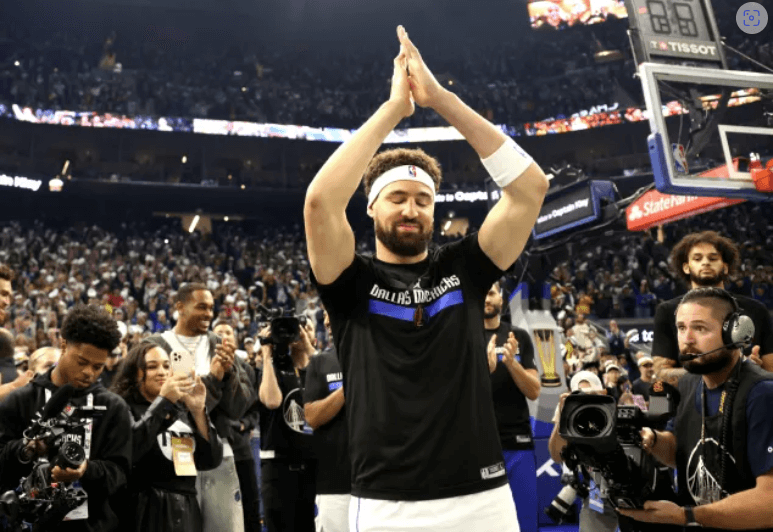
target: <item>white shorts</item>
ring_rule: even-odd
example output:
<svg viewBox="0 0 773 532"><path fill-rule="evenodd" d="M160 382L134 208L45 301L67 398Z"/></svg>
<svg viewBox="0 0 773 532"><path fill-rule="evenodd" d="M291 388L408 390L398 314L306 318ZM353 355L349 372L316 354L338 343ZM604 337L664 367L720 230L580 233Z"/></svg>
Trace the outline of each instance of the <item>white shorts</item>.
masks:
<svg viewBox="0 0 773 532"><path fill-rule="evenodd" d="M422 501L398 501L378 500L352 497L350 506L349 519L350 532L520 532L515 506L510 488L506 485L495 489L470 495L442 499Z"/></svg>
<svg viewBox="0 0 773 532"><path fill-rule="evenodd" d="M315 524L316 532L349 532L349 511L351 496L350 494L340 495L331 495L317 495L316 499L316 503L318 510L318 514L315 520Z"/></svg>

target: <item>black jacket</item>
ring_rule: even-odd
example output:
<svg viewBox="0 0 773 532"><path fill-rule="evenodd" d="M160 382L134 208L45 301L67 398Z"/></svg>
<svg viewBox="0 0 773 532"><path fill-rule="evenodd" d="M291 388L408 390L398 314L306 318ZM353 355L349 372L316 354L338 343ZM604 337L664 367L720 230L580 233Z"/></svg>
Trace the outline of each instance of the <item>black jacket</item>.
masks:
<svg viewBox="0 0 773 532"><path fill-rule="evenodd" d="M193 459L198 471L214 469L222 463L223 445L213 424L209 421L209 441L205 440L195 428L195 421L187 411L162 397L156 398L152 404L139 394L133 393L127 399L133 418L133 466L129 486L129 511L125 512L126 530L149 532L197 532L201 530L202 522L199 506L196 499L196 477L181 477L176 475L171 455L170 437L180 433L171 426L179 420L191 429L195 444Z"/></svg>
<svg viewBox="0 0 773 532"><path fill-rule="evenodd" d="M234 452L234 461L240 461L249 460L253 458L250 443L250 432L259 425L259 401L256 401L245 413L240 420L231 420L227 438ZM246 362L237 359L236 363L242 366L243 370L247 373L252 384L254 390L257 391L259 386L255 369ZM240 430L243 423L245 430Z"/></svg>
<svg viewBox="0 0 773 532"><path fill-rule="evenodd" d="M77 390L69 401L72 406L85 406L89 394L93 394L93 406L105 406L107 411L94 419L90 456L85 473L80 482L88 495L88 520L63 522L54 528L57 532L77 531L82 532L109 532L117 529L118 519L110 499L126 484L131 465L131 416L127 405L122 398L107 390L98 382L84 390ZM0 405L0 489L4 491L17 488L20 479L30 473L33 464L20 462L18 456L23 444L23 433L30 425L34 416L46 404L45 389L51 390L52 396L58 389L51 380L52 369L45 374L38 376L29 384L11 393Z"/></svg>

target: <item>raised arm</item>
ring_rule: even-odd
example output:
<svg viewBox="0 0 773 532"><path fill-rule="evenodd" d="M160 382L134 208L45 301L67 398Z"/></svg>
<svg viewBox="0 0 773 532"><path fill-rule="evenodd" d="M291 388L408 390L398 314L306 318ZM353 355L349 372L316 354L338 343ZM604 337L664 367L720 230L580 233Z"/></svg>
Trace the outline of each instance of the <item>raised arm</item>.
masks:
<svg viewBox="0 0 773 532"><path fill-rule="evenodd" d="M489 168L492 162L496 167L503 166L497 162L517 160L515 164L505 164L506 169L511 175L501 174L505 181L517 177L503 188L503 196L487 216L479 232L479 241L481 249L500 269L505 270L511 266L522 252L537 218L549 185L548 181L541 169L500 130L464 103L458 97L441 86L424 63L419 53L405 31L401 30L398 35L404 48L407 52L412 93L417 104L423 107L431 107L461 133ZM523 168L519 167L518 162L524 164ZM504 154L508 150L513 153Z"/></svg>
<svg viewBox="0 0 773 532"><path fill-rule="evenodd" d="M318 172L307 190L304 207L304 219L310 265L318 282L323 285L332 283L354 261L355 239L345 213L346 207L357 189L368 164L384 140L403 118L411 115L414 110L405 64L405 50L401 47L400 54L395 58L391 96L350 139L338 148Z"/></svg>

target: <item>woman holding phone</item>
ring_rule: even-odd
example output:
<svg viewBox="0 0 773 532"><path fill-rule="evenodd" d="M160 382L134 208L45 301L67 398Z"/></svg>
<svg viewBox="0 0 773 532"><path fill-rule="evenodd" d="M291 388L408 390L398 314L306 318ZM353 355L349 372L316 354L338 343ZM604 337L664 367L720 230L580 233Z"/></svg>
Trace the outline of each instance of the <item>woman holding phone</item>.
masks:
<svg viewBox="0 0 773 532"><path fill-rule="evenodd" d="M196 495L196 471L215 469L222 461L223 445L207 414L205 406L206 388L201 379L190 374L171 373L169 355L161 347L144 342L129 352L113 383L112 390L127 401L133 416L133 465L129 485L129 509L124 530L151 532L202 532L202 518Z"/></svg>

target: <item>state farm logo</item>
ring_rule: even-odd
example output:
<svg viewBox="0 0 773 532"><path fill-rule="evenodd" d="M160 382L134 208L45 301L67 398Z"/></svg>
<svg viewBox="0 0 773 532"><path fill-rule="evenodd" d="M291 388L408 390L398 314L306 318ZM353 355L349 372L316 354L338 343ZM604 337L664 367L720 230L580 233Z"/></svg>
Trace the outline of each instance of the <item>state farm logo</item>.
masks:
<svg viewBox="0 0 773 532"><path fill-rule="evenodd" d="M670 196L655 197L638 205L633 205L630 209L628 220L632 222L643 218L658 214L662 212L681 207L685 205L700 199L698 196L684 196L674 195Z"/></svg>
<svg viewBox="0 0 773 532"><path fill-rule="evenodd" d="M634 221L638 220L644 216L644 214L640 207L638 205L634 205L631 210L629 214L629 219L630 221Z"/></svg>

